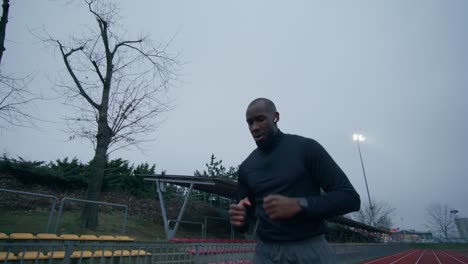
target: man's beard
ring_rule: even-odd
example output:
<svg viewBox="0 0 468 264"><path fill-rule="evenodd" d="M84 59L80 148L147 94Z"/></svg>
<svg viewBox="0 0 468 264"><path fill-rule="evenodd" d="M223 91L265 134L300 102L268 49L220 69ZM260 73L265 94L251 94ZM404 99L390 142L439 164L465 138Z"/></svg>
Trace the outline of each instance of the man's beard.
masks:
<svg viewBox="0 0 468 264"><path fill-rule="evenodd" d="M262 150L267 149L272 145L273 140L276 133L275 132L277 131L270 131L270 132L264 135L264 139L260 141L255 141L256 144L258 148Z"/></svg>

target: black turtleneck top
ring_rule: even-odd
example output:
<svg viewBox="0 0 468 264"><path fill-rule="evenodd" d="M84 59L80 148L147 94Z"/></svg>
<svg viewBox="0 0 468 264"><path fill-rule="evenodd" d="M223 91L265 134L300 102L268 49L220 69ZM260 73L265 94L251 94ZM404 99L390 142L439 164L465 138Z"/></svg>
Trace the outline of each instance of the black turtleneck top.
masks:
<svg viewBox="0 0 468 264"><path fill-rule="evenodd" d="M248 197L253 206L247 208L247 213L251 216L255 213L259 220L259 224L257 228L257 236L264 241L294 241L306 239L324 233L326 228L324 219L359 210L360 206L360 197L344 173L320 144L314 140L296 135L285 134L278 130L268 146L255 149L239 167L238 190L238 199ZM263 198L271 194L278 194L290 197L305 197L308 202L308 207L300 213L289 219L271 220L263 209ZM237 230L244 231L248 226L248 221L245 226ZM325 192L321 196L321 189Z"/></svg>

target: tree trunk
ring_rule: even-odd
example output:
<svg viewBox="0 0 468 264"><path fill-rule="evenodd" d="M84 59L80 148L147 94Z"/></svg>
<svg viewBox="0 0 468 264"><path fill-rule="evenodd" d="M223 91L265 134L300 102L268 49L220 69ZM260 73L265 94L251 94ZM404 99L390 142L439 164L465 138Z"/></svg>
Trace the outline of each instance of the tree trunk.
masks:
<svg viewBox="0 0 468 264"><path fill-rule="evenodd" d="M2 9L3 7L2 16L0 20L0 64L3 56L3 52L5 51L4 40L5 42L6 32L6 27L8 22L9 4L9 0L3 0Z"/></svg>
<svg viewBox="0 0 468 264"><path fill-rule="evenodd" d="M98 201L101 193L107 159L107 153L112 137L112 132L107 122L107 114L103 114L99 120L95 155L92 161L91 168L91 174L88 180L87 200ZM96 204L86 203L81 216L81 227L92 229L96 229L98 225L98 205Z"/></svg>

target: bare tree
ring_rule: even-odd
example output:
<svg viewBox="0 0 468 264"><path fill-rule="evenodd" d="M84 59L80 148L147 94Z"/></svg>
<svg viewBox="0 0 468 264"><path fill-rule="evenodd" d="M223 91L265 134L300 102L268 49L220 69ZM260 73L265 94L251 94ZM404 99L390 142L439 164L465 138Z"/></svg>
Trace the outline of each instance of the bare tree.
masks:
<svg viewBox="0 0 468 264"><path fill-rule="evenodd" d="M392 227L392 222L391 215L396 210L387 203L383 201L377 201L372 198L372 203L373 207L371 208L368 202L363 201L360 211L352 213L352 217L353 219L366 224L377 227L390 228Z"/></svg>
<svg viewBox="0 0 468 264"><path fill-rule="evenodd" d="M439 233L443 235L444 238L449 239L449 233L455 230L455 215L451 213L451 209L445 203L444 205L440 204L432 204L426 208L426 219L429 227Z"/></svg>
<svg viewBox="0 0 468 264"><path fill-rule="evenodd" d="M84 0L90 13L96 22L97 30L91 30L86 37L78 38L73 38L70 45L50 37L46 40L53 42L58 47L68 74L72 81L63 81L60 85L67 97L66 103L76 108L76 115L67 118L72 138L77 137L85 138L91 141L95 150L86 196L88 200L98 200L100 196L105 168L109 152L116 149L131 146L137 146L145 140L145 136L156 129L158 117L162 112L169 110L166 100L166 92L171 82L176 76L175 72L178 65L177 56L168 54L167 50L168 44L156 46L146 37L129 40L124 39L124 34L119 32L117 24L117 6L115 1L109 0L98 1ZM97 206L87 204L84 209L81 218L81 227L96 228L98 224Z"/></svg>
<svg viewBox="0 0 468 264"><path fill-rule="evenodd" d="M28 85L32 78L28 76L24 77L17 77L13 75L4 73L2 61L3 55L6 49L5 46L6 32L10 5L8 0L3 0L2 5L2 16L0 20L0 120L2 120L9 124L18 126L26 123L31 124L34 118L26 111L25 106L29 103L40 98L29 91Z"/></svg>

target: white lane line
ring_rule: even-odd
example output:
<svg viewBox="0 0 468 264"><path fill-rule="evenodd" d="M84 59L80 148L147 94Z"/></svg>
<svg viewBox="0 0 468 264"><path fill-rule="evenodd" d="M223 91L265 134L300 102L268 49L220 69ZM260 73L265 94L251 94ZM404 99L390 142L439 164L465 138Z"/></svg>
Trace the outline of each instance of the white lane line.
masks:
<svg viewBox="0 0 468 264"><path fill-rule="evenodd" d="M442 263L437 256L434 251L433 249L432 252L436 258L439 264L443 264Z"/></svg>
<svg viewBox="0 0 468 264"><path fill-rule="evenodd" d="M409 256L410 255L414 254L414 253L418 251L414 251L410 253L394 261L389 264L392 264L398 262L398 261L403 259Z"/></svg>
<svg viewBox="0 0 468 264"><path fill-rule="evenodd" d="M368 262L364 263L367 264L369 264L380 261L387 258L392 257L396 255L398 255L405 252L404 250L403 252L401 252L391 255L381 258Z"/></svg>
<svg viewBox="0 0 468 264"><path fill-rule="evenodd" d="M420 260L426 251L427 250L423 250L423 251L417 260L415 264L418 264Z"/></svg>
<svg viewBox="0 0 468 264"><path fill-rule="evenodd" d="M460 262L461 263L466 264L468 264L450 255L443 251L441 252L452 258Z"/></svg>
<svg viewBox="0 0 468 264"><path fill-rule="evenodd" d="M463 252L457 251L451 253L453 254L453 255L458 257L467 258L468 258L468 255L464 255Z"/></svg>

